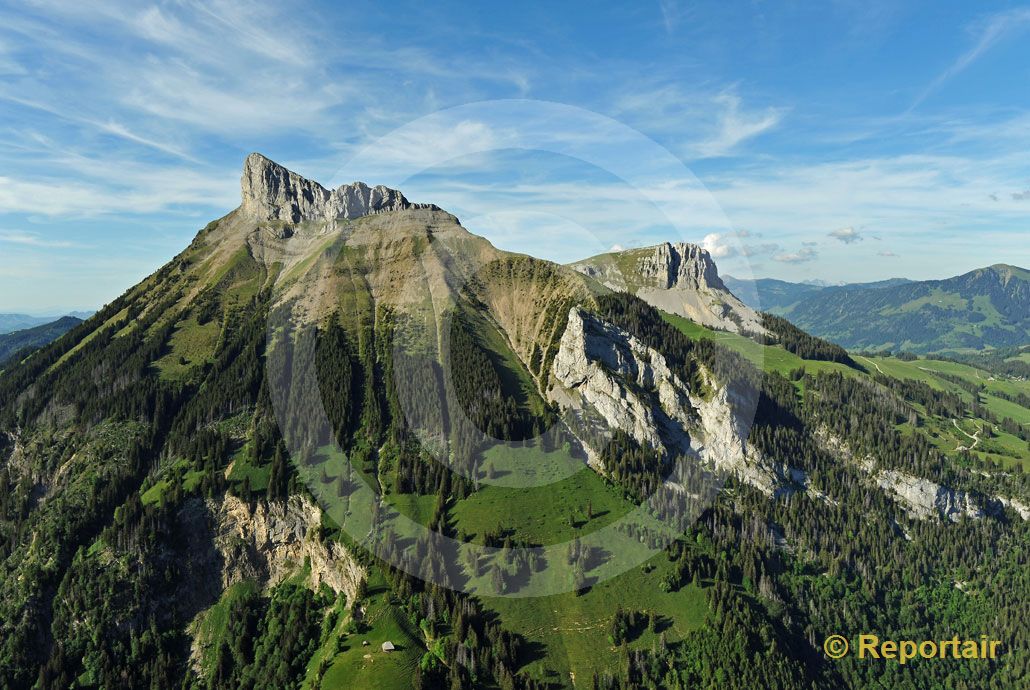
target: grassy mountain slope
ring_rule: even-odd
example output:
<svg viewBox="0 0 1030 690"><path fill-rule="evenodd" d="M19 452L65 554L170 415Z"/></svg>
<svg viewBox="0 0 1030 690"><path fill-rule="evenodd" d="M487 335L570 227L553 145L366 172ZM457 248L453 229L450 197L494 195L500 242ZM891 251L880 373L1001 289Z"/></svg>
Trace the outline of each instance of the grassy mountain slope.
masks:
<svg viewBox="0 0 1030 690"><path fill-rule="evenodd" d="M949 357L992 373L1026 379L1030 379L1030 344L1020 346L973 353L950 353Z"/></svg>
<svg viewBox="0 0 1030 690"><path fill-rule="evenodd" d="M184 252L59 341L41 349L3 375L0 392L3 422L0 605L4 613L1 687L89 685L115 686L120 674L144 672L161 685L178 684L186 670L193 631L222 596L217 570L231 566L217 531L228 528L230 496L258 497L258 511L273 511L286 496L303 494L299 473L285 466L264 383L265 318L274 298L298 310L297 328L321 328L330 320L347 333L348 356L364 378L358 452L371 453L369 468L388 490L407 494L439 480L418 454L384 435L403 415L386 400L392 348L437 356L448 335L442 317L462 306L473 311L485 347L530 415L543 412L535 379L544 374L570 302L592 299L586 277L546 262L501 252L461 228L452 216L434 209L413 208L337 222L288 224L252 218L240 210L208 225ZM259 654L262 626L280 626L279 596L311 614L345 592L309 601L302 592L264 585L242 604L258 628L245 633L256 656L246 659L215 649L214 666L234 658L237 669L218 682L291 681ZM433 640L418 630L416 618L406 654L412 655L396 685L408 688L416 663ZM373 597L348 614L358 632L372 627ZM349 662L342 646L322 672L331 678L350 675L333 668ZM101 610L99 597L115 591L134 592ZM202 515L200 529L179 527L185 513ZM474 623L480 635L493 639L495 626L482 619ZM393 326L406 322L405 342L391 344ZM369 564L367 577L394 580ZM128 619L138 621L116 633L108 627ZM392 615L406 621L411 614L391 604ZM67 588L88 588L88 597L74 597ZM501 672L485 659L485 678ZM85 628L71 628L73 619L90 621ZM130 642L149 630L146 645ZM96 639L89 630L111 630Z"/></svg>
<svg viewBox="0 0 1030 690"><path fill-rule="evenodd" d="M1000 264L948 279L896 283L892 281L815 289L791 284L765 286L770 281L757 281L765 310L786 316L798 326L848 348L869 350L892 349L919 353L952 351L961 352L1017 346L1030 341L1030 270Z"/></svg>
<svg viewBox="0 0 1030 690"><path fill-rule="evenodd" d="M800 393L803 389L804 380L799 373L836 373L863 381L874 380L878 376L926 384L935 390L957 396L964 404L966 414L954 424L951 417L926 413L925 406L921 410L921 424L915 429L897 428L922 434L944 453L969 445L969 432L986 428L991 429L969 453L984 466L1019 467L1025 472L1030 472L1030 448L1025 440L1003 428L1000 423L1007 418L1023 426L1030 426L1030 412L1025 403L1030 402L1030 382L1022 378L1000 375L996 376L972 366L952 361L927 358L900 359L896 357L855 355L858 368L836 362L803 359L779 346L762 345L736 334L712 331L674 315L664 315L667 320L693 339L711 339L742 355L757 366L793 380ZM1024 404L1011 401L1021 396Z"/></svg>

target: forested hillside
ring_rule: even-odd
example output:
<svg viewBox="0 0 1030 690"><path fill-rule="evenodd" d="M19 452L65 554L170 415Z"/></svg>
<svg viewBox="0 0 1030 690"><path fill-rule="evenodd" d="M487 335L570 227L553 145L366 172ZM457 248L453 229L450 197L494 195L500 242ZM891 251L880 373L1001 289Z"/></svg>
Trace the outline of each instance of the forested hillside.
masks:
<svg viewBox="0 0 1030 690"><path fill-rule="evenodd" d="M206 226L180 255L85 322L0 373L0 688L811 688L816 687L1013 688L1027 675L1025 608L1030 586L1025 560L1030 514L1030 383L949 361L852 355L777 318L764 318L764 342L704 327L563 266L498 250L435 207L411 204L397 191L352 184L331 192L260 157L247 159L241 208ZM869 632L893 639L989 635L1006 646L995 663L922 659L905 666L825 657L823 638ZM709 488L694 513L675 513L686 489Z"/></svg>
<svg viewBox="0 0 1030 690"><path fill-rule="evenodd" d="M939 352L965 353L995 348L1009 348L1024 345L1030 340L1030 271L1014 266L999 264L944 280L914 281L892 281L812 289L792 284L779 285L777 281L756 281L753 288L747 284L737 284L747 294L757 292L766 310L785 317L801 328L850 349L881 350L901 350L918 353Z"/></svg>
<svg viewBox="0 0 1030 690"><path fill-rule="evenodd" d="M71 316L66 316L49 323L6 334L0 335L0 366L19 353L26 354L32 350L53 341L83 321L79 318Z"/></svg>

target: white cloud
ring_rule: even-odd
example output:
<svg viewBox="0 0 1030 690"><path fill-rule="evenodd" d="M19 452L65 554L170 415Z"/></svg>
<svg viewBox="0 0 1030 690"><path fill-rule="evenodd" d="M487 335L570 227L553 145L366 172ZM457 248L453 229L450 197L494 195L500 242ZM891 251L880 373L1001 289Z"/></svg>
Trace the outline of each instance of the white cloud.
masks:
<svg viewBox="0 0 1030 690"><path fill-rule="evenodd" d="M717 233L710 233L702 239L701 246L709 252L713 258L727 258L735 255L738 251L736 246L726 240L724 235Z"/></svg>
<svg viewBox="0 0 1030 690"><path fill-rule="evenodd" d="M55 240L48 240L34 233L19 231L0 231L0 242L39 248L76 248L82 246L72 242Z"/></svg>
<svg viewBox="0 0 1030 690"><path fill-rule="evenodd" d="M112 120L101 122L77 115L75 112L65 112L49 105L10 95L0 93L0 98L25 107L41 111L70 122L84 125L97 130L195 163L199 163L199 160L167 142L154 141L131 131L125 126Z"/></svg>
<svg viewBox="0 0 1030 690"><path fill-rule="evenodd" d="M997 227L1026 221L1026 207L1010 197L989 198L993 190L1012 188L1015 180L1025 180L1025 157L1013 153L1018 147L1007 152L974 156L942 155L897 155L829 163L793 163L706 178L711 192L734 224L761 229L765 236L805 238L825 236L825 227L848 228L858 218L870 233L933 233L938 236L943 228L952 224L972 229L989 225Z"/></svg>
<svg viewBox="0 0 1030 690"><path fill-rule="evenodd" d="M499 60L466 60L456 55L442 58L414 46L392 45L379 33L355 30L341 34L322 23L310 21L311 12L295 12L279 3L226 0L161 4L141 10L136 2L100 0L85 6L43 0L24 13L0 12L0 22L22 55L45 55L46 71L34 66L7 96L32 100L56 114L103 126L113 121L112 133L152 147L156 143L182 150L180 144L164 141L170 130L192 141L212 134L235 142L245 150L256 135L306 135L353 142L367 122L403 120L415 112L425 112L424 90L412 87L420 82L439 93L442 84L454 102L483 98L471 81L503 86L513 95L525 95L531 87L531 75L514 64Z"/></svg>
<svg viewBox="0 0 1030 690"><path fill-rule="evenodd" d="M789 263L793 264L809 262L815 260L818 256L817 251L810 247L804 247L795 252L783 253L775 255L774 260L784 263Z"/></svg>
<svg viewBox="0 0 1030 690"><path fill-rule="evenodd" d="M1011 238L994 247L982 240L987 232L998 232L998 238L1025 228L1027 217L1026 203L1013 200L1008 192L994 202L988 196L989 190L1018 189L1025 187L1025 159L1014 146L1008 151L958 155L895 155L826 163L793 162L746 167L706 176L707 190L687 180L674 180L646 188L646 195L628 185L572 180L506 183L470 176L433 180L408 197L438 203L462 217L490 212L493 208L528 208L567 216L597 235L605 248L616 242L624 246L649 245L665 240L697 242L712 233L707 245L723 256L719 267L734 272L745 271L750 257L779 255L778 265L809 262L833 267L853 281L864 277L858 264L841 265L840 253L805 246L804 242L826 241L827 228L855 228L856 218L861 224L860 237L880 236L895 247L933 237L945 261L936 260L930 276L961 273L973 261L986 265L1002 259L991 255L1004 246L1009 261L1027 263L1013 247ZM758 240L737 241L733 226L745 228ZM964 252L944 250L958 243L968 247ZM684 228L670 226L669 218ZM799 253L791 248L811 249Z"/></svg>
<svg viewBox="0 0 1030 690"><path fill-rule="evenodd" d="M848 227L840 228L829 233L828 234L829 237L836 239L846 244L851 244L862 240L863 238L861 234L852 227Z"/></svg>
<svg viewBox="0 0 1030 690"><path fill-rule="evenodd" d="M452 173L458 170L457 165L471 166L480 171L489 167L489 154L500 149L519 145L516 133L480 120L465 119L455 122L445 115L415 120L382 138L372 141L348 163L346 172L369 177L407 177L447 162ZM342 183L352 180L338 180Z"/></svg>
<svg viewBox="0 0 1030 690"><path fill-rule="evenodd" d="M44 177L28 180L0 175L0 213L20 213L52 217L83 217L124 214L140 214L160 212L195 215L195 211L212 208L229 210L239 203L236 171L222 170L202 174L178 167L156 168L119 160L101 161L85 161L69 157L64 159L71 169L82 170L74 177Z"/></svg>

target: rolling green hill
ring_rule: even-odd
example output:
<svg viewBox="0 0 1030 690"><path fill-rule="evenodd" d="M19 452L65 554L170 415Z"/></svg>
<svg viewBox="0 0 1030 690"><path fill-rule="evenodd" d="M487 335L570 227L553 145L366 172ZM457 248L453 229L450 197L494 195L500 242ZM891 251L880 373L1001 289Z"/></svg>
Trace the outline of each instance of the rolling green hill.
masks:
<svg viewBox="0 0 1030 690"><path fill-rule="evenodd" d="M902 278L895 278L878 281L837 285L806 283L797 283L769 278L742 279L727 275L723 278L726 286L746 304L754 309L779 315L789 313L791 309L802 301L819 293L844 289L872 289L902 285L913 281Z"/></svg>
<svg viewBox="0 0 1030 690"><path fill-rule="evenodd" d="M778 313L793 306L803 299L824 289L820 286L803 283L794 283L770 278L742 279L727 275L723 279L727 288L741 299L747 305L759 311Z"/></svg>
<svg viewBox="0 0 1030 690"><path fill-rule="evenodd" d="M868 350L900 350L918 353L939 352L968 352L1017 346L1030 342L1030 270L998 263L950 279L908 282L893 281L822 288L764 280L738 286L745 294L762 298L763 309L786 317L803 329L851 349Z"/></svg>

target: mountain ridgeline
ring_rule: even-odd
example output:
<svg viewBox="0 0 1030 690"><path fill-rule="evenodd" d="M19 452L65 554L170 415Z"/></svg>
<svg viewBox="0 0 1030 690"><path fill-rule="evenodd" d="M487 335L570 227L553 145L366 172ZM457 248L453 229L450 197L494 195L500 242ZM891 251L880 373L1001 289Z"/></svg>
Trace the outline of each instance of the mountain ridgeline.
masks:
<svg viewBox="0 0 1030 690"><path fill-rule="evenodd" d="M936 360L852 359L846 352L780 319L749 309L726 288L707 252L690 244L665 244L562 265L498 249L434 205L411 203L397 190L355 182L330 191L256 153L245 160L239 207L203 228L184 252L62 337L15 360L0 375L0 688L615 688L1014 687L1027 675L1026 659L1015 651L987 664L948 659L910 666L827 659L820 644L827 634L876 631L884 639L993 635L1013 650L1025 649L1029 636L1017 605L1030 594L1024 559L1030 513L1030 389L1017 379L982 381L971 367Z"/></svg>
<svg viewBox="0 0 1030 690"><path fill-rule="evenodd" d="M4 365L8 360L20 355L25 356L31 351L55 340L82 323L82 319L72 316L66 316L56 320L40 325L0 335L0 366Z"/></svg>
<svg viewBox="0 0 1030 690"><path fill-rule="evenodd" d="M823 287L763 279L755 281L729 280L729 284L748 304L790 319L795 325L850 349L873 350L895 350L919 353L940 352L964 353L988 349L1017 347L1030 342L1030 271L1014 266L999 264L943 280L917 281L892 280L863 284Z"/></svg>

